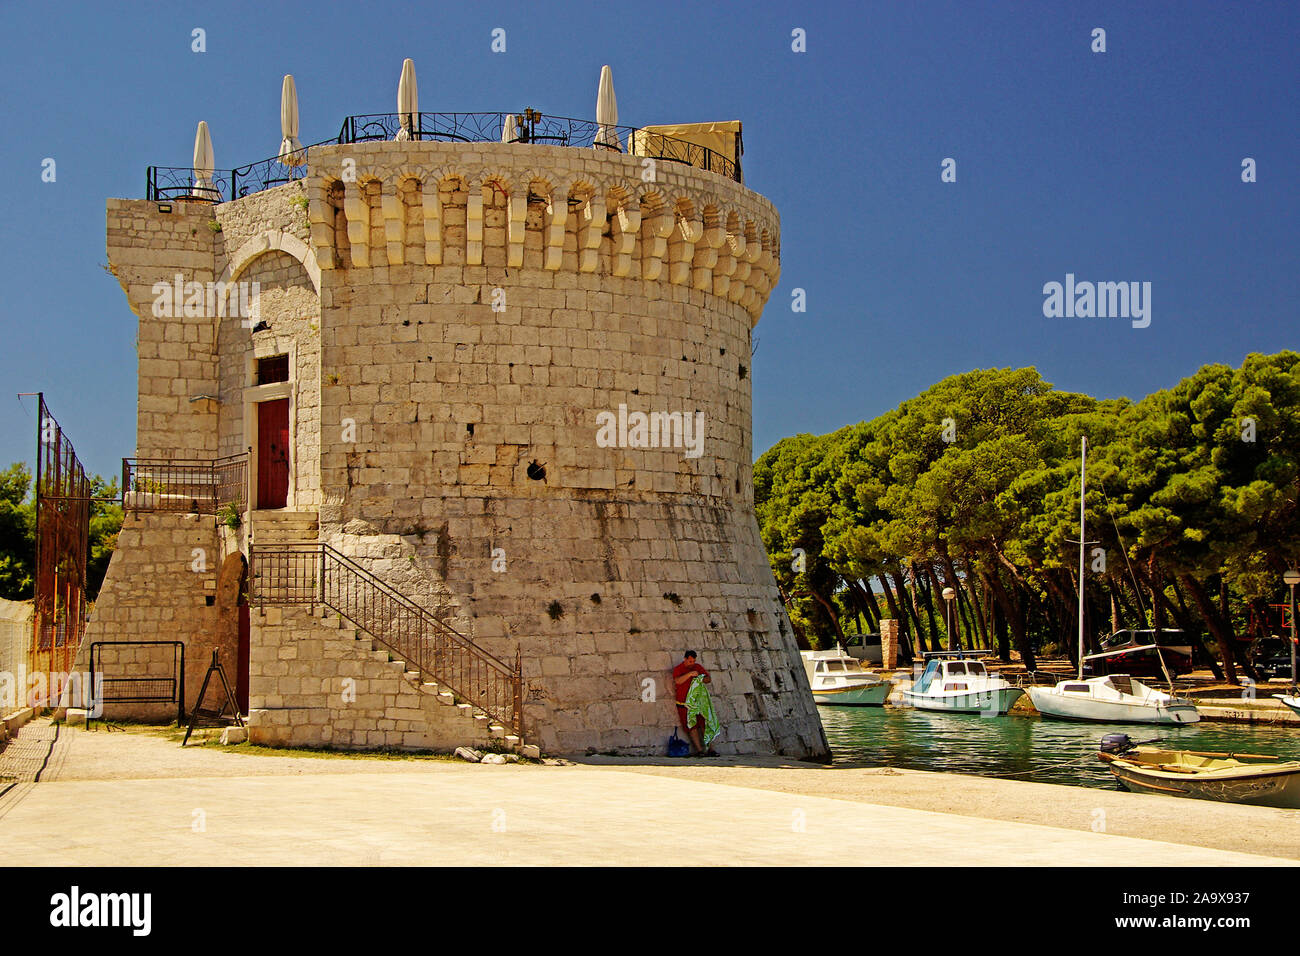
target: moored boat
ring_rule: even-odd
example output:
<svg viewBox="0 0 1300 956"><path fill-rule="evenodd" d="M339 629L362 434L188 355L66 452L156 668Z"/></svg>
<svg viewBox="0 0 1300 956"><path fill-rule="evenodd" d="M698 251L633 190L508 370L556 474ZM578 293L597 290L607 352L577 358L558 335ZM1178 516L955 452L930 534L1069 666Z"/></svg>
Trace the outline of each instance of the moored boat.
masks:
<svg viewBox="0 0 1300 956"><path fill-rule="evenodd" d="M1085 616L1084 589L1086 578L1086 486L1087 436L1080 440L1079 549L1077 609L1078 674L1073 680L1062 680L1052 687L1030 687L1028 693L1035 708L1045 717L1083 721L1166 724L1185 724L1199 722L1199 713L1194 704L1147 686L1126 673L1115 673L1107 662L1124 659L1125 650L1112 650L1099 655L1085 656ZM1117 632L1129 636L1122 639L1123 647L1136 647L1132 632ZM1094 673L1102 675L1085 679L1083 670L1090 661ZM1153 639L1151 649L1158 660L1163 652ZM1162 668L1172 684L1172 676L1162 663Z"/></svg>
<svg viewBox="0 0 1300 956"><path fill-rule="evenodd" d="M1278 699L1287 707L1298 715L1300 715L1300 696L1275 694L1274 697Z"/></svg>
<svg viewBox="0 0 1300 956"><path fill-rule="evenodd" d="M1079 680L1062 681L1051 687L1029 687L1028 693L1035 708L1045 717L1095 722L1169 724L1190 724L1200 721L1199 712L1193 703L1150 687L1127 675L1110 675Z"/></svg>
<svg viewBox="0 0 1300 956"><path fill-rule="evenodd" d="M1168 750L1142 745L1132 745L1126 735L1116 734L1105 737L1098 755L1121 786L1133 792L1156 794L1283 808L1300 808L1300 762L1262 755Z"/></svg>
<svg viewBox="0 0 1300 956"><path fill-rule="evenodd" d="M982 661L969 659L970 655L985 652L944 651L926 653L926 668L911 686L902 690L903 703L922 710L988 714L993 716L1005 714L1023 693L1021 688L1013 686L996 674L988 671Z"/></svg>
<svg viewBox="0 0 1300 956"><path fill-rule="evenodd" d="M848 654L839 646L833 651L802 651L801 655L816 705L834 706L883 706L892 689L892 683L879 675L863 669L859 660Z"/></svg>

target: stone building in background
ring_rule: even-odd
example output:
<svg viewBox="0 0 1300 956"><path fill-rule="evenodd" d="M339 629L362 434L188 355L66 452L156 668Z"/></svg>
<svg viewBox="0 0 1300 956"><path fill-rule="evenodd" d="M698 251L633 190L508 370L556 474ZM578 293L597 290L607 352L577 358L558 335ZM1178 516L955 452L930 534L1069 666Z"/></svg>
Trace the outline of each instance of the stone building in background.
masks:
<svg viewBox="0 0 1300 956"><path fill-rule="evenodd" d="M687 647L699 650L723 726L718 751L824 759L828 749L753 514L750 359L753 328L779 273L779 220L773 206L741 184L739 123L629 131L545 117L507 118L501 143L502 116L477 119L482 135L440 129L433 114L417 114L400 140L398 116L350 118L337 141L308 148L305 167L263 166L168 190L161 171L151 170L149 199L108 201L108 260L139 320L137 456L126 463L126 521L85 641L184 640L189 703L215 649L248 709L251 739L272 744L420 748L527 741L549 752L660 753L677 723L669 672ZM125 645L107 669L142 667L155 649Z"/></svg>

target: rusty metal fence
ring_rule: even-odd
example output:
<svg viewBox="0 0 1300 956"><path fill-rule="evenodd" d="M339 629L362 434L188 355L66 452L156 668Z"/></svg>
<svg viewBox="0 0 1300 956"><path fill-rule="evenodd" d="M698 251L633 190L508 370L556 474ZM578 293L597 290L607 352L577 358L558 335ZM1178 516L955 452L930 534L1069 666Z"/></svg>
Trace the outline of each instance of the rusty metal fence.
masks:
<svg viewBox="0 0 1300 956"><path fill-rule="evenodd" d="M250 548L250 604L257 606L324 606L333 610L375 638L407 664L521 736L523 732L521 657L517 654L513 668L480 647L328 544L303 544Z"/></svg>
<svg viewBox="0 0 1300 956"><path fill-rule="evenodd" d="M248 499L247 488L248 454L243 453L212 460L154 459L122 459L122 506L129 511L191 513L215 515L223 506L232 505L240 508Z"/></svg>
<svg viewBox="0 0 1300 956"><path fill-rule="evenodd" d="M91 483L67 435L50 413L42 394L38 393L38 434L35 484L36 554L34 593L33 638L29 660L30 671L50 674L71 672L84 631L87 611L86 584L91 499Z"/></svg>

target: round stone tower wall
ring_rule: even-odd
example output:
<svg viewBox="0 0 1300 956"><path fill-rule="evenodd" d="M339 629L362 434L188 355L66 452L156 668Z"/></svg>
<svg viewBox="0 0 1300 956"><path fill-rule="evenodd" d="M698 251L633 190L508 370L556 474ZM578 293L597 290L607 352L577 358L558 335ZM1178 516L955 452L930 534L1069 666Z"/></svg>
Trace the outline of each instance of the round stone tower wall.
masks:
<svg viewBox="0 0 1300 956"><path fill-rule="evenodd" d="M718 751L826 758L826 743L753 515L750 377L751 330L779 273L779 222L771 203L737 183L704 170L599 150L508 144L374 143L313 149L307 188L311 244L321 271L321 537L428 607L501 659L523 658L527 735L551 752L660 753L677 722L669 669L692 647L713 676L711 691L723 726Z"/></svg>

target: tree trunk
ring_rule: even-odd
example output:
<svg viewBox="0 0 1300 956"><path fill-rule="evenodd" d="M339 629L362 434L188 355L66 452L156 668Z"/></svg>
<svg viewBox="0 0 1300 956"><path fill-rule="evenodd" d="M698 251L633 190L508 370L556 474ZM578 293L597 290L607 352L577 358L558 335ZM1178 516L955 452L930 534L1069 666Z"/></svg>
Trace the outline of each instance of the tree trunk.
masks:
<svg viewBox="0 0 1300 956"><path fill-rule="evenodd" d="M1001 581L999 576L995 573L990 578L995 597L1001 607L1003 614L1011 628L1013 644L1020 655L1022 664L1028 670L1036 670L1036 661L1027 637L1022 601L1014 601Z"/></svg>
<svg viewBox="0 0 1300 956"><path fill-rule="evenodd" d="M901 570L894 570L891 575L895 585L895 592L904 613L900 623L914 638L919 649L923 653L928 650L925 634L921 625Z"/></svg>
<svg viewBox="0 0 1300 956"><path fill-rule="evenodd" d="M976 586L979 580L971 573L971 562L968 557L964 562L967 570L966 585L970 595L970 599L977 630L979 645L984 648L991 648L989 638L985 610L985 596Z"/></svg>
<svg viewBox="0 0 1300 956"><path fill-rule="evenodd" d="M954 628L959 630L957 637L958 646L974 647L973 632L963 586L945 544L941 547L939 554L947 584L955 593L954 599L957 603L953 617Z"/></svg>
<svg viewBox="0 0 1300 956"><path fill-rule="evenodd" d="M906 621L903 617L898 603L895 598L892 588L888 580L886 573L882 571L879 576L883 587L883 591L890 616L894 619L898 621L901 629L907 630Z"/></svg>
<svg viewBox="0 0 1300 956"><path fill-rule="evenodd" d="M1253 664L1243 653L1235 636L1235 628L1232 619L1227 583L1225 577L1221 574L1219 580L1219 591L1221 615L1227 627L1231 640L1231 645L1235 662L1239 665L1252 681L1259 684L1259 675Z"/></svg>
<svg viewBox="0 0 1300 956"><path fill-rule="evenodd" d="M825 598L814 589L810 587L807 590L808 594L821 604L832 621L837 642L841 644L845 644L845 639L840 620L840 616L833 603Z"/></svg>
<svg viewBox="0 0 1300 956"><path fill-rule="evenodd" d="M930 581L932 570L927 566L923 574L915 574L915 562L912 563L913 570L918 588L923 596L927 618L929 625L929 632L932 637L932 642L937 644L939 632L937 626L931 590Z"/></svg>
<svg viewBox="0 0 1300 956"><path fill-rule="evenodd" d="M868 605L870 609L870 616L872 624L871 630L874 632L879 630L879 622L882 616L878 601L875 596L873 588L869 580L866 581L859 580L855 582L865 596Z"/></svg>
<svg viewBox="0 0 1300 956"><path fill-rule="evenodd" d="M1171 583L1177 600L1168 604L1168 608L1177 623L1189 637L1194 647L1200 647L1216 680L1221 682L1225 680L1224 672L1205 643L1204 636L1205 630L1196 620L1188 608L1176 577Z"/></svg>
<svg viewBox="0 0 1300 956"><path fill-rule="evenodd" d="M1189 574L1184 574L1180 576L1186 591L1190 594L1209 630L1218 644L1226 680L1230 685L1239 685L1231 643L1231 636L1224 628L1203 585L1194 577Z"/></svg>
<svg viewBox="0 0 1300 956"><path fill-rule="evenodd" d="M1010 650L1006 617L990 590L990 613L993 617L993 622L998 656L1000 661L1004 663L1010 663Z"/></svg>
<svg viewBox="0 0 1300 956"><path fill-rule="evenodd" d="M1140 609L1140 601L1136 603L1129 601L1128 587L1119 587L1114 593L1120 607L1121 615L1124 621L1131 621L1135 623L1131 626L1137 627L1146 626L1145 614ZM1134 590L1135 595L1140 599L1140 591ZM1112 632L1121 628L1117 626L1112 628Z"/></svg>

